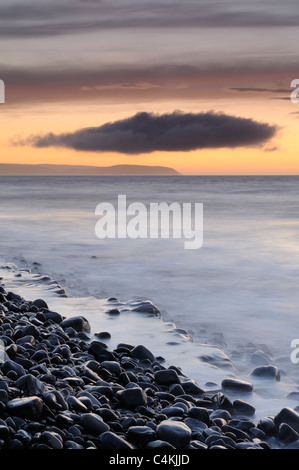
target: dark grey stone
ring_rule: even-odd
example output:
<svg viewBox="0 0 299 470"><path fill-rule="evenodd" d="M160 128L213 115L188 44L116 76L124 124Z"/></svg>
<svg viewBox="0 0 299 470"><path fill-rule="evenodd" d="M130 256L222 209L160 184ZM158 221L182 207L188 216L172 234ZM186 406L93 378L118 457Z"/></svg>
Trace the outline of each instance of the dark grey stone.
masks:
<svg viewBox="0 0 299 470"><path fill-rule="evenodd" d="M180 380L178 375L176 371L172 369L163 369L156 372L155 373L155 382L158 384L165 385L176 384L180 383Z"/></svg>
<svg viewBox="0 0 299 470"><path fill-rule="evenodd" d="M97 436L105 432L110 430L110 427L105 423L101 417L94 413L85 413L80 416L80 423L85 430L86 431L96 436Z"/></svg>
<svg viewBox="0 0 299 470"><path fill-rule="evenodd" d="M6 403L6 407L9 413L14 416L18 416L26 419L30 419L34 421L40 419L42 413L43 407L43 403L41 399L36 396L31 396L33 397L17 398L11 400Z"/></svg>
<svg viewBox="0 0 299 470"><path fill-rule="evenodd" d="M131 357L141 360L147 359L151 362L154 362L156 359L152 352L143 345L138 345L132 349L131 352Z"/></svg>
<svg viewBox="0 0 299 470"><path fill-rule="evenodd" d="M193 418L202 422L206 424L209 424L210 422L210 416L209 412L206 408L200 407L192 407L188 412L188 417Z"/></svg>
<svg viewBox="0 0 299 470"><path fill-rule="evenodd" d="M128 442L122 437L110 431L106 431L100 435L99 439L100 445L101 443L101 448L105 449L116 450L131 450L135 448L132 444Z"/></svg>
<svg viewBox="0 0 299 470"><path fill-rule="evenodd" d="M112 373L117 376L119 376L121 372L121 368L118 362L116 361L103 361L100 366L108 370Z"/></svg>
<svg viewBox="0 0 299 470"><path fill-rule="evenodd" d="M8 372L13 371L16 373L18 377L20 377L26 374L26 373L23 367L15 362L11 360L6 360L1 366L1 370L5 376Z"/></svg>
<svg viewBox="0 0 299 470"><path fill-rule="evenodd" d="M39 395L45 393L47 389L45 385L37 378L31 374L26 374L18 379L15 383L16 386L21 389L27 394L32 395Z"/></svg>
<svg viewBox="0 0 299 470"><path fill-rule="evenodd" d="M116 395L119 400L121 405L125 408L131 409L135 409L137 406L141 405L145 406L147 403L147 397L145 392L139 387L135 386L135 387L123 390L117 391Z"/></svg>
<svg viewBox="0 0 299 470"><path fill-rule="evenodd" d="M64 329L68 328L72 328L77 332L89 331L90 329L90 325L87 319L82 316L76 316L68 318L67 318L63 320L60 324L60 326Z"/></svg>
<svg viewBox="0 0 299 470"><path fill-rule="evenodd" d="M174 406L170 406L172 407L163 408L161 411L161 413L166 415L168 417L181 417L184 415L184 411L182 408Z"/></svg>
<svg viewBox="0 0 299 470"><path fill-rule="evenodd" d="M255 409L252 405L242 400L238 399L233 402L233 406L234 412L238 414L242 414L248 416L253 416L255 413Z"/></svg>
<svg viewBox="0 0 299 470"><path fill-rule="evenodd" d="M47 445L52 449L59 450L63 449L63 441L60 435L55 432L45 431L41 434L40 441Z"/></svg>
<svg viewBox="0 0 299 470"><path fill-rule="evenodd" d="M168 442L173 445L177 449L184 449L189 445L191 438L192 433L191 430L185 423L171 420L163 420L157 427L156 434L158 439L164 441Z"/></svg>
<svg viewBox="0 0 299 470"><path fill-rule="evenodd" d="M155 437L155 431L151 428L148 426L132 426L128 428L127 432L127 436L129 441L137 444L145 445L149 442L153 440Z"/></svg>
<svg viewBox="0 0 299 470"><path fill-rule="evenodd" d="M32 305L38 307L36 308L41 309L43 308L48 309L48 306L46 302L42 299L36 299L36 300L32 302Z"/></svg>
<svg viewBox="0 0 299 470"><path fill-rule="evenodd" d="M287 444L295 441L299 440L299 435L290 425L285 423L281 423L279 426L278 432L277 434L279 439L283 441L283 442Z"/></svg>
<svg viewBox="0 0 299 470"><path fill-rule="evenodd" d="M260 419L257 425L257 427L263 431L266 435L271 435L275 433L276 429L275 423L273 419L271 417L268 417Z"/></svg>
<svg viewBox="0 0 299 470"><path fill-rule="evenodd" d="M285 423L292 427L296 432L299 432L299 413L297 413L294 409L286 407L281 410L274 418L275 425L279 428L280 424Z"/></svg>
<svg viewBox="0 0 299 470"><path fill-rule="evenodd" d="M276 366L270 365L263 365L258 367L257 367L249 374L252 376L267 379L273 380L280 381L280 374L279 370Z"/></svg>
<svg viewBox="0 0 299 470"><path fill-rule="evenodd" d="M253 387L252 383L240 379L234 378L227 378L223 380L221 384L224 389L230 389L237 390L241 392L252 392L253 388Z"/></svg>

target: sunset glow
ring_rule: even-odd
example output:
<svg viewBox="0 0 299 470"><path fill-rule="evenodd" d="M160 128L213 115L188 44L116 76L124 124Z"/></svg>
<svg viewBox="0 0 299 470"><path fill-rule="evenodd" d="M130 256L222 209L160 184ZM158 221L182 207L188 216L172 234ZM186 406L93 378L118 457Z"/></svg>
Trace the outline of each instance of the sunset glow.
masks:
<svg viewBox="0 0 299 470"><path fill-rule="evenodd" d="M17 163L36 164L40 163L103 166L122 164L169 166L184 174L299 174L298 141L299 104L290 102L291 82L298 74L296 43L293 39L298 26L292 14L292 1L283 6L273 0L271 8L254 1L244 10L242 0L230 2L230 8L215 2L181 2L165 1L148 5L139 1L89 2L66 0L58 3L30 0L16 15L17 0L3 0L0 9L0 17L5 18L5 27L1 30L2 56L0 74L6 85L6 103L0 105L1 147L1 163ZM186 113L207 113L211 111L276 126L278 130L272 138L260 145L241 145L236 148L224 147L189 150L141 152L133 155L114 151L88 151L57 147L35 148L30 145L15 146L16 141L36 135L72 133L88 127L92 128L129 118L140 112L168 114L177 110Z"/></svg>

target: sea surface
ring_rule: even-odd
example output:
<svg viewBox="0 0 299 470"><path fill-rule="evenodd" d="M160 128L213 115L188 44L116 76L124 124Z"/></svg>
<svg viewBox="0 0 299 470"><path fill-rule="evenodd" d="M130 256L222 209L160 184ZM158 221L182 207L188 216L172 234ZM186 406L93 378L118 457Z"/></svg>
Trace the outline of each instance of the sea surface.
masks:
<svg viewBox="0 0 299 470"><path fill-rule="evenodd" d="M50 293L41 280L44 274L55 280L69 297L52 297L53 309L91 315L94 327L98 330L102 327L118 330L117 337L143 343L151 348L159 346L170 362L177 363L201 385L208 381L219 386L222 377L230 375L252 381L249 373L260 363L274 364L280 369L281 380L278 384L264 379L255 384L255 393L245 399L257 407L257 415L270 415L285 406L298 406L299 400L287 397L290 391L299 391L299 365L291 361L291 342L299 337L299 176L181 176L148 177L0 177L0 259L3 265L13 263L13 271L6 270L8 285L30 296ZM126 195L128 204L135 202L143 203L148 209L151 203L203 203L203 246L198 249L184 249L184 239L175 238L161 239L98 239L94 229L100 217L94 213L98 203L109 202L117 209L118 195ZM104 304L109 297L116 297L122 306L131 301L150 300L161 311L161 318L148 319L145 315L134 313L127 316L124 324L111 321L107 324ZM171 341L165 332L172 324L179 330L187 333ZM23 283L15 275L17 269L28 270ZM225 367L223 361L215 359L215 350L233 366Z"/></svg>

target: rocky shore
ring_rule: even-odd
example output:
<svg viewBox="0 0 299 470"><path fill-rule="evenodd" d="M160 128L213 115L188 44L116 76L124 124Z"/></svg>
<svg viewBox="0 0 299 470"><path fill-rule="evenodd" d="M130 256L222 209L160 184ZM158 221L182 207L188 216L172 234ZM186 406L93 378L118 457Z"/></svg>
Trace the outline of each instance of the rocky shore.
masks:
<svg viewBox="0 0 299 470"><path fill-rule="evenodd" d="M60 313L52 311L44 300L27 301L13 292L7 292L4 285L0 290L0 340L2 346L0 360L0 449L61 449L158 450L167 451L197 449L248 449L299 448L299 414L291 408L284 408L274 416L262 419L257 423L253 422L254 408L241 397L250 391L251 383L227 377L222 384L222 391L207 392L175 366L166 367L163 357L156 357L145 346L128 344L124 341L111 351L104 341L111 336L108 331L100 331L90 339L90 326L84 316L65 318ZM224 394L227 389L237 390L241 398L232 401Z"/></svg>

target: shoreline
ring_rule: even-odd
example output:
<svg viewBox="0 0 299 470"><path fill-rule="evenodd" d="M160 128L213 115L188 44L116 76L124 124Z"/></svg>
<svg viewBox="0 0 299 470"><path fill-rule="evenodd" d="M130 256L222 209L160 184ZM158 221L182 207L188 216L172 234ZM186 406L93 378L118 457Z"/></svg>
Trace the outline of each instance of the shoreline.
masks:
<svg viewBox="0 0 299 470"><path fill-rule="evenodd" d="M1 310L0 338L4 343L8 360L1 364L0 397L2 394L0 424L0 438L2 448L17 449L29 448L38 449L129 449L176 450L225 448L230 449L299 448L299 413L285 407L272 418L266 417L256 424L253 420L254 408L243 398L252 392L251 384L242 380L230 378L229 374L220 391L204 390L193 379L186 376L179 367L166 365L162 357L156 356L143 344L127 344L125 334L122 343L112 350L104 341L109 338L109 331L101 331L97 338L90 336L90 325L84 316L65 317L58 312L53 312L44 300L29 301L19 295L5 290L5 284L1 283ZM233 401L227 396L226 391L234 389L238 397ZM111 308L110 316L117 315L116 308Z"/></svg>

